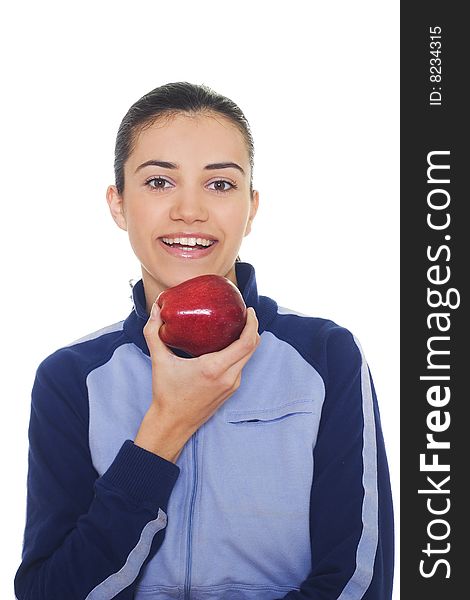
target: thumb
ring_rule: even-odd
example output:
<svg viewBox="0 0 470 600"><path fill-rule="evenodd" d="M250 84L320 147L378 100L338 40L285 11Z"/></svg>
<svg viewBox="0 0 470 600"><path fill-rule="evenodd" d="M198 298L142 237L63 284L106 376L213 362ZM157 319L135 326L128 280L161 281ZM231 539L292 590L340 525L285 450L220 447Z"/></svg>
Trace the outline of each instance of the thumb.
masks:
<svg viewBox="0 0 470 600"><path fill-rule="evenodd" d="M151 309L150 317L143 329L143 333L145 338L151 355L160 353L163 351L168 353L168 349L160 337L159 332L161 325L162 327L163 322L160 315L161 310L156 301L155 301Z"/></svg>

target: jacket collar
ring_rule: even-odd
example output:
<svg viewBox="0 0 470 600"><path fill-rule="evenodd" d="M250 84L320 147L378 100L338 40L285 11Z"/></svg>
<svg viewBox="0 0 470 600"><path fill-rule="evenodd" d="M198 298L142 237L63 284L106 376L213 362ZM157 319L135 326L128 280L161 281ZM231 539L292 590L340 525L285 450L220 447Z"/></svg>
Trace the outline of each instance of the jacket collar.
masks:
<svg viewBox="0 0 470 600"><path fill-rule="evenodd" d="M247 307L254 307L259 323L258 332L260 336L277 312L277 303L272 299L265 296L258 295L254 266L246 262L236 262L235 267L238 286ZM124 330L132 341L148 356L150 356L149 350L143 333L143 329L149 317L146 307L146 302L143 281L141 278L132 288L133 309L124 322ZM191 356L183 351L172 351L180 357L188 358Z"/></svg>

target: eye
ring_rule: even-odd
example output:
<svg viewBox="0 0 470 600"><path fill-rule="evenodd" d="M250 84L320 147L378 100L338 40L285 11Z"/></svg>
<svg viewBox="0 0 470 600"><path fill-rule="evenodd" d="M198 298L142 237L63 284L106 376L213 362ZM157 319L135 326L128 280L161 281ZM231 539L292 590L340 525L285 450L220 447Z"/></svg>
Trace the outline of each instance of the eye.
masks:
<svg viewBox="0 0 470 600"><path fill-rule="evenodd" d="M146 180L145 184L154 190L160 191L161 190L167 189L166 185L165 187L165 183L166 183L170 184L171 183L167 180L159 176L160 177L152 177L147 180ZM153 182L155 182L155 185L153 185Z"/></svg>
<svg viewBox="0 0 470 600"><path fill-rule="evenodd" d="M226 192L230 190L231 189L236 189L237 187L238 186L234 183L226 180L217 180L210 183L209 186L214 185L216 185L216 187L211 189L213 189L217 192ZM225 185L226 184L231 187L226 188Z"/></svg>

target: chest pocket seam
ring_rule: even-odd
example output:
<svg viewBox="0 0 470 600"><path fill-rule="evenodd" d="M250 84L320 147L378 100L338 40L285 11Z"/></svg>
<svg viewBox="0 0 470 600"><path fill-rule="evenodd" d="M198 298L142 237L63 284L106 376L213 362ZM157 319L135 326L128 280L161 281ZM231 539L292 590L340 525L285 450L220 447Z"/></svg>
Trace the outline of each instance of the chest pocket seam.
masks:
<svg viewBox="0 0 470 600"><path fill-rule="evenodd" d="M236 424L243 424L251 426L262 425L263 423L276 422L290 416L305 414L310 414L314 412L314 402L312 398L307 400L301 400L281 405L276 407L272 407L264 409L255 409L243 411L227 411L224 419L227 423Z"/></svg>

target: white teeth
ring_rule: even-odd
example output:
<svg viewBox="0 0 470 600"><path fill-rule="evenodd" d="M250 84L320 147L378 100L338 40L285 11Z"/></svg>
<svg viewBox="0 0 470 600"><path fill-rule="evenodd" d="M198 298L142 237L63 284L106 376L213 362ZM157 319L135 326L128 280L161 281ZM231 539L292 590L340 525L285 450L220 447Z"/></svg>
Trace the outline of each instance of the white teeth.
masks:
<svg viewBox="0 0 470 600"><path fill-rule="evenodd" d="M196 238L192 237L186 238L165 238L165 237L161 239L167 243L172 245L173 244L178 243L185 246L196 246L196 244L204 246L210 246L215 242L213 240L209 240L202 238Z"/></svg>

